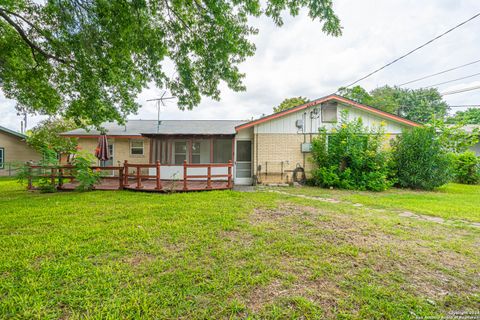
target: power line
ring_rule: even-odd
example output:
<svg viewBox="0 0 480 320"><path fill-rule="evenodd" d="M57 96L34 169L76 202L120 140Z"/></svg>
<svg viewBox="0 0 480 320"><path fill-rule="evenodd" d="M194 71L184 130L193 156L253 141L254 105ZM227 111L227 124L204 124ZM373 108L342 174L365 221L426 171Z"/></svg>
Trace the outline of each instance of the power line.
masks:
<svg viewBox="0 0 480 320"><path fill-rule="evenodd" d="M470 75L459 78L446 81L431 85L422 88L427 88L434 87L445 84L461 80L473 77L479 75L480 75L480 71L479 73L477 73Z"/></svg>
<svg viewBox="0 0 480 320"><path fill-rule="evenodd" d="M350 87L380 71L406 57L426 46L431 43L446 35L447 34L460 27L472 20L480 16L480 12L466 20L449 29L441 34L419 46L410 51L396 59L377 69L373 71L359 79L353 82L346 86L346 88Z"/></svg>
<svg viewBox="0 0 480 320"><path fill-rule="evenodd" d="M465 92L469 91L476 90L480 89L480 84L479 86L475 86L461 89L457 90L449 91L441 93L440 93L442 96L454 94Z"/></svg>
<svg viewBox="0 0 480 320"><path fill-rule="evenodd" d="M473 108L480 107L480 104L475 104L473 105L454 105L448 107L450 108Z"/></svg>
<svg viewBox="0 0 480 320"><path fill-rule="evenodd" d="M462 65L445 70L429 75L419 78L397 85L399 87L416 82L433 77L439 75L455 70L474 64L480 62L480 59Z"/></svg>

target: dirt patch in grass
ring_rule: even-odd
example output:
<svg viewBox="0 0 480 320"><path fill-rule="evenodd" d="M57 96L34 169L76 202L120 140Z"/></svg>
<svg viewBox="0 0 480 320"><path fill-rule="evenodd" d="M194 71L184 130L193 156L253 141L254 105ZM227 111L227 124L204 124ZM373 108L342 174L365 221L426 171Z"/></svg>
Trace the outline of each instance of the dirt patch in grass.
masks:
<svg viewBox="0 0 480 320"><path fill-rule="evenodd" d="M249 310L254 313L258 313L268 305L273 304L281 300L299 296L304 297L321 307L327 319L333 317L333 311L337 307L339 298L344 297L345 293L332 281L324 279L318 279L312 282L306 275L301 277L291 284L276 279L266 286L256 288L247 296L246 304Z"/></svg>
<svg viewBox="0 0 480 320"><path fill-rule="evenodd" d="M443 301L448 295L461 294L472 295L478 291L479 276L476 271L480 268L477 262L456 251L442 248L441 244L421 237L427 233L445 240L459 241L465 232L460 229L458 235L440 225L434 224L428 226L409 221L392 226L392 230L384 230L364 217L357 217L316 208L289 203L282 203L275 209L256 209L248 219L253 226L264 226L273 235L272 246L278 241L278 234L282 234L286 238L291 237L293 241L307 238L311 246L310 251L296 254L291 252L280 260L276 260L282 273L291 277L287 280L278 279L265 286L254 289L246 298L246 306L255 313L278 299L295 296L302 296L318 304L325 311L328 318L347 291L342 289L341 283L355 277L363 270L371 270L371 281L379 286L400 285L402 289L412 294L436 301Z"/></svg>
<svg viewBox="0 0 480 320"><path fill-rule="evenodd" d="M133 267L137 267L146 264L153 262L156 258L156 256L155 255L142 252L137 252L132 255L122 258L122 262L127 264Z"/></svg>

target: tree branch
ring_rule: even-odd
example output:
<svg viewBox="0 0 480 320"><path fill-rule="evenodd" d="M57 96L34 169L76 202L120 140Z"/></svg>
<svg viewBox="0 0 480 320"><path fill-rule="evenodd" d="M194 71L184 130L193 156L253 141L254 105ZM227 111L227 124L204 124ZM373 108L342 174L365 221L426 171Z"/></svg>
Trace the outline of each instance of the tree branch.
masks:
<svg viewBox="0 0 480 320"><path fill-rule="evenodd" d="M7 15L5 10L1 8L0 9L0 17L1 17L9 24L13 27L24 41L31 49L36 51L43 55L44 56L49 59L52 59L61 63L67 64L69 62L68 61L62 58L56 56L47 52L42 48L29 39L24 30L14 21Z"/></svg>

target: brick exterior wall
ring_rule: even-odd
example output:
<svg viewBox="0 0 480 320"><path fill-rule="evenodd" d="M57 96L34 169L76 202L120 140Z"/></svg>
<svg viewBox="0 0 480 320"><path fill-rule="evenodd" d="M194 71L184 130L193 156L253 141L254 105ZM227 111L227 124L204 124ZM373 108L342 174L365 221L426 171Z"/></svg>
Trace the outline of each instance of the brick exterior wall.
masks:
<svg viewBox="0 0 480 320"><path fill-rule="evenodd" d="M265 133L254 135L254 175L256 175L258 183L266 184L271 183L287 183L292 182L292 170L296 168L298 164L305 169L306 175L308 178L314 166L311 160L311 153L301 153L301 145L304 141L304 134L283 134L275 133L269 134ZM398 134L387 134L384 144L384 148L390 148L390 141L396 138ZM316 135L305 134L305 142L310 143L312 138ZM284 161L283 166L283 175L281 161ZM259 164L262 168L259 170Z"/></svg>
<svg viewBox="0 0 480 320"><path fill-rule="evenodd" d="M310 153L301 153L301 145L304 141L304 134L281 134L275 133L271 134L263 133L263 134L254 134L254 173L257 177L258 183L287 183L292 181L292 171L296 168L298 164L305 169L308 175L312 168L312 164L310 160ZM308 133L305 137L307 143L310 142L310 136ZM283 162L283 175L282 172L282 160Z"/></svg>

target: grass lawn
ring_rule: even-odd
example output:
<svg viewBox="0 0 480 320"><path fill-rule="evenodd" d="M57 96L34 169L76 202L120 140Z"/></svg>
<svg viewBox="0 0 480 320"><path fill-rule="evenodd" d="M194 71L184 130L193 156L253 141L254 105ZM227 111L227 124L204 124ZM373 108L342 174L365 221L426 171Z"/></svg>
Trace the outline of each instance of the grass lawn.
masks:
<svg viewBox="0 0 480 320"><path fill-rule="evenodd" d="M124 191L106 192L40 194L28 192L14 181L0 179L0 318L32 319L124 318L128 319L147 318L201 318L410 319L420 316L439 316L454 311L474 312L480 310L480 256L480 229L467 225L447 225L401 217L392 210L405 209L477 221L479 216L478 189L451 185L436 193L422 193L394 191L380 194L357 193L312 189L288 189L292 191L339 197L366 204L358 208L346 203L329 203L268 192L243 193L231 191L219 191L164 195ZM384 207L384 211L370 210L369 204ZM395 198L400 197L416 203L405 204Z"/></svg>

